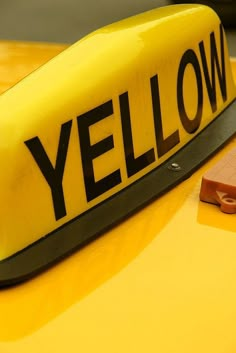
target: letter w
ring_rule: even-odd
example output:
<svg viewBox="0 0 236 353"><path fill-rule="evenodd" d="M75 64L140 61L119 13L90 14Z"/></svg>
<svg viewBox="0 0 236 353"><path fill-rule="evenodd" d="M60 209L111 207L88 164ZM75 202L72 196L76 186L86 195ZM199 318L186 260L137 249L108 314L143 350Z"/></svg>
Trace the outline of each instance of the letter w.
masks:
<svg viewBox="0 0 236 353"><path fill-rule="evenodd" d="M223 27L224 26L220 25L220 50L221 66L220 70L219 57L217 51L215 36L214 31L210 35L210 55L211 75L211 79L210 77L208 68L207 63L205 50L203 41L200 42L199 45L204 73L208 94L211 105L212 110L213 114L217 109L216 92L216 84L215 69L216 67L217 74L219 81L221 93L224 103L227 99L226 75L225 68L225 64L224 41L224 36Z"/></svg>

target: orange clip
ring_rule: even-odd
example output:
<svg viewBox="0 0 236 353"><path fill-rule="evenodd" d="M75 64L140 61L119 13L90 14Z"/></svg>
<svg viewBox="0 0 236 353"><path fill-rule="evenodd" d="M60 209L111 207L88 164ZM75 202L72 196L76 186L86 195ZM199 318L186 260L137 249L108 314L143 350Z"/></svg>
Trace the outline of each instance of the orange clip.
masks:
<svg viewBox="0 0 236 353"><path fill-rule="evenodd" d="M200 200L211 203L215 204L220 205L221 211L227 213L231 214L236 213L236 148L232 150L223 158L212 168L206 172L202 179L201 189L200 194Z"/></svg>

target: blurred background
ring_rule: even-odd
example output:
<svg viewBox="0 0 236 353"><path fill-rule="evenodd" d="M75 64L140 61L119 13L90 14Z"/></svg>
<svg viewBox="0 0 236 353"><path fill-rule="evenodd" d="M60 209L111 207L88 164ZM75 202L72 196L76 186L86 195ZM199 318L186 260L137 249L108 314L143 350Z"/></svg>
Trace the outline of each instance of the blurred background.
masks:
<svg viewBox="0 0 236 353"><path fill-rule="evenodd" d="M154 8L184 1L158 0L120 0L118 1L104 0L22 0L0 0L0 40L44 41L66 43L73 43L88 33L102 26L132 15ZM231 55L236 56L236 0L217 0L195 1L189 0L188 3L194 3L199 2L213 6L221 17L227 29L227 33Z"/></svg>

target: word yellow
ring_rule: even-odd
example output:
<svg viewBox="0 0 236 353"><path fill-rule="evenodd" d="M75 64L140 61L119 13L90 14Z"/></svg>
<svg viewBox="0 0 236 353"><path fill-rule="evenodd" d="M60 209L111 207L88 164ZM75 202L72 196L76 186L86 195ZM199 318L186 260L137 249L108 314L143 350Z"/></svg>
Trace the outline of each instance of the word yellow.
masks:
<svg viewBox="0 0 236 353"><path fill-rule="evenodd" d="M218 80L223 101L227 100L224 42L223 29L220 24L220 52L217 52L215 33L211 31L210 38L209 65L204 42L200 41L198 47L199 53L197 53L192 49L188 49L183 53L178 67L177 78L172 79L177 82L176 92L179 120L187 134L193 134L199 129L202 120L204 101L203 89L206 89L211 107L212 113L217 111L216 81ZM96 181L93 162L96 158L116 147L114 143L113 134L91 145L90 128L100 121L114 114L113 100L108 101L77 117L77 123L82 164L84 184L86 192L87 201L89 202L121 183L122 179L120 168ZM72 119L61 125L55 164L51 161L38 136L33 137L25 142L47 183L51 191L55 219L58 220L67 215L63 187L63 177L65 169L72 125ZM133 135L130 112L129 92L127 91L119 95L119 104L126 169L128 178L139 172L156 161L154 147L135 158ZM158 159L164 155L181 142L178 128L168 136L164 138L163 123L158 73L150 78L150 89ZM189 116L185 106L184 93L184 83L186 68L190 65L194 71L197 94L197 101L196 112L194 116ZM201 60L197 59L200 52Z"/></svg>

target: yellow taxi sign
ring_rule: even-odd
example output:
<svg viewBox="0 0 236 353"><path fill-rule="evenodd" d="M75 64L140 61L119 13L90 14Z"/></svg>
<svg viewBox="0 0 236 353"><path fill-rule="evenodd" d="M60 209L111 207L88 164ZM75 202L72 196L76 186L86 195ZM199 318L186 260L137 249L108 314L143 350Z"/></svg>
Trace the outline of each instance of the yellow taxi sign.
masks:
<svg viewBox="0 0 236 353"><path fill-rule="evenodd" d="M18 254L0 263L0 271L6 271L8 261L24 258L26 252L31 251L31 260L36 257L27 246L48 235L37 244L36 253L43 251L43 242L48 241L60 248L59 255L48 253L48 258L53 257L52 262L89 240L113 223L154 197L158 192L148 193L143 176L150 176L161 165L190 141L196 141L196 136L223 111L234 100L236 92L233 82L224 31L218 17L210 8L203 6L180 5L153 10L98 30L72 46L1 96L0 102L2 139L0 149L3 172L0 177L1 198L4 206L2 213L0 259L5 259L14 254ZM126 192L132 184L136 194L136 180L143 184L139 201ZM167 177L164 173L157 181L160 185L165 178L169 179L168 188L177 182L178 178L171 176ZM33 272L45 267L49 261L43 263L38 262ZM26 274L32 265L24 260ZM160 192L165 190L165 182ZM25 252L18 252L26 247ZM124 206L131 203L128 209Z"/></svg>

